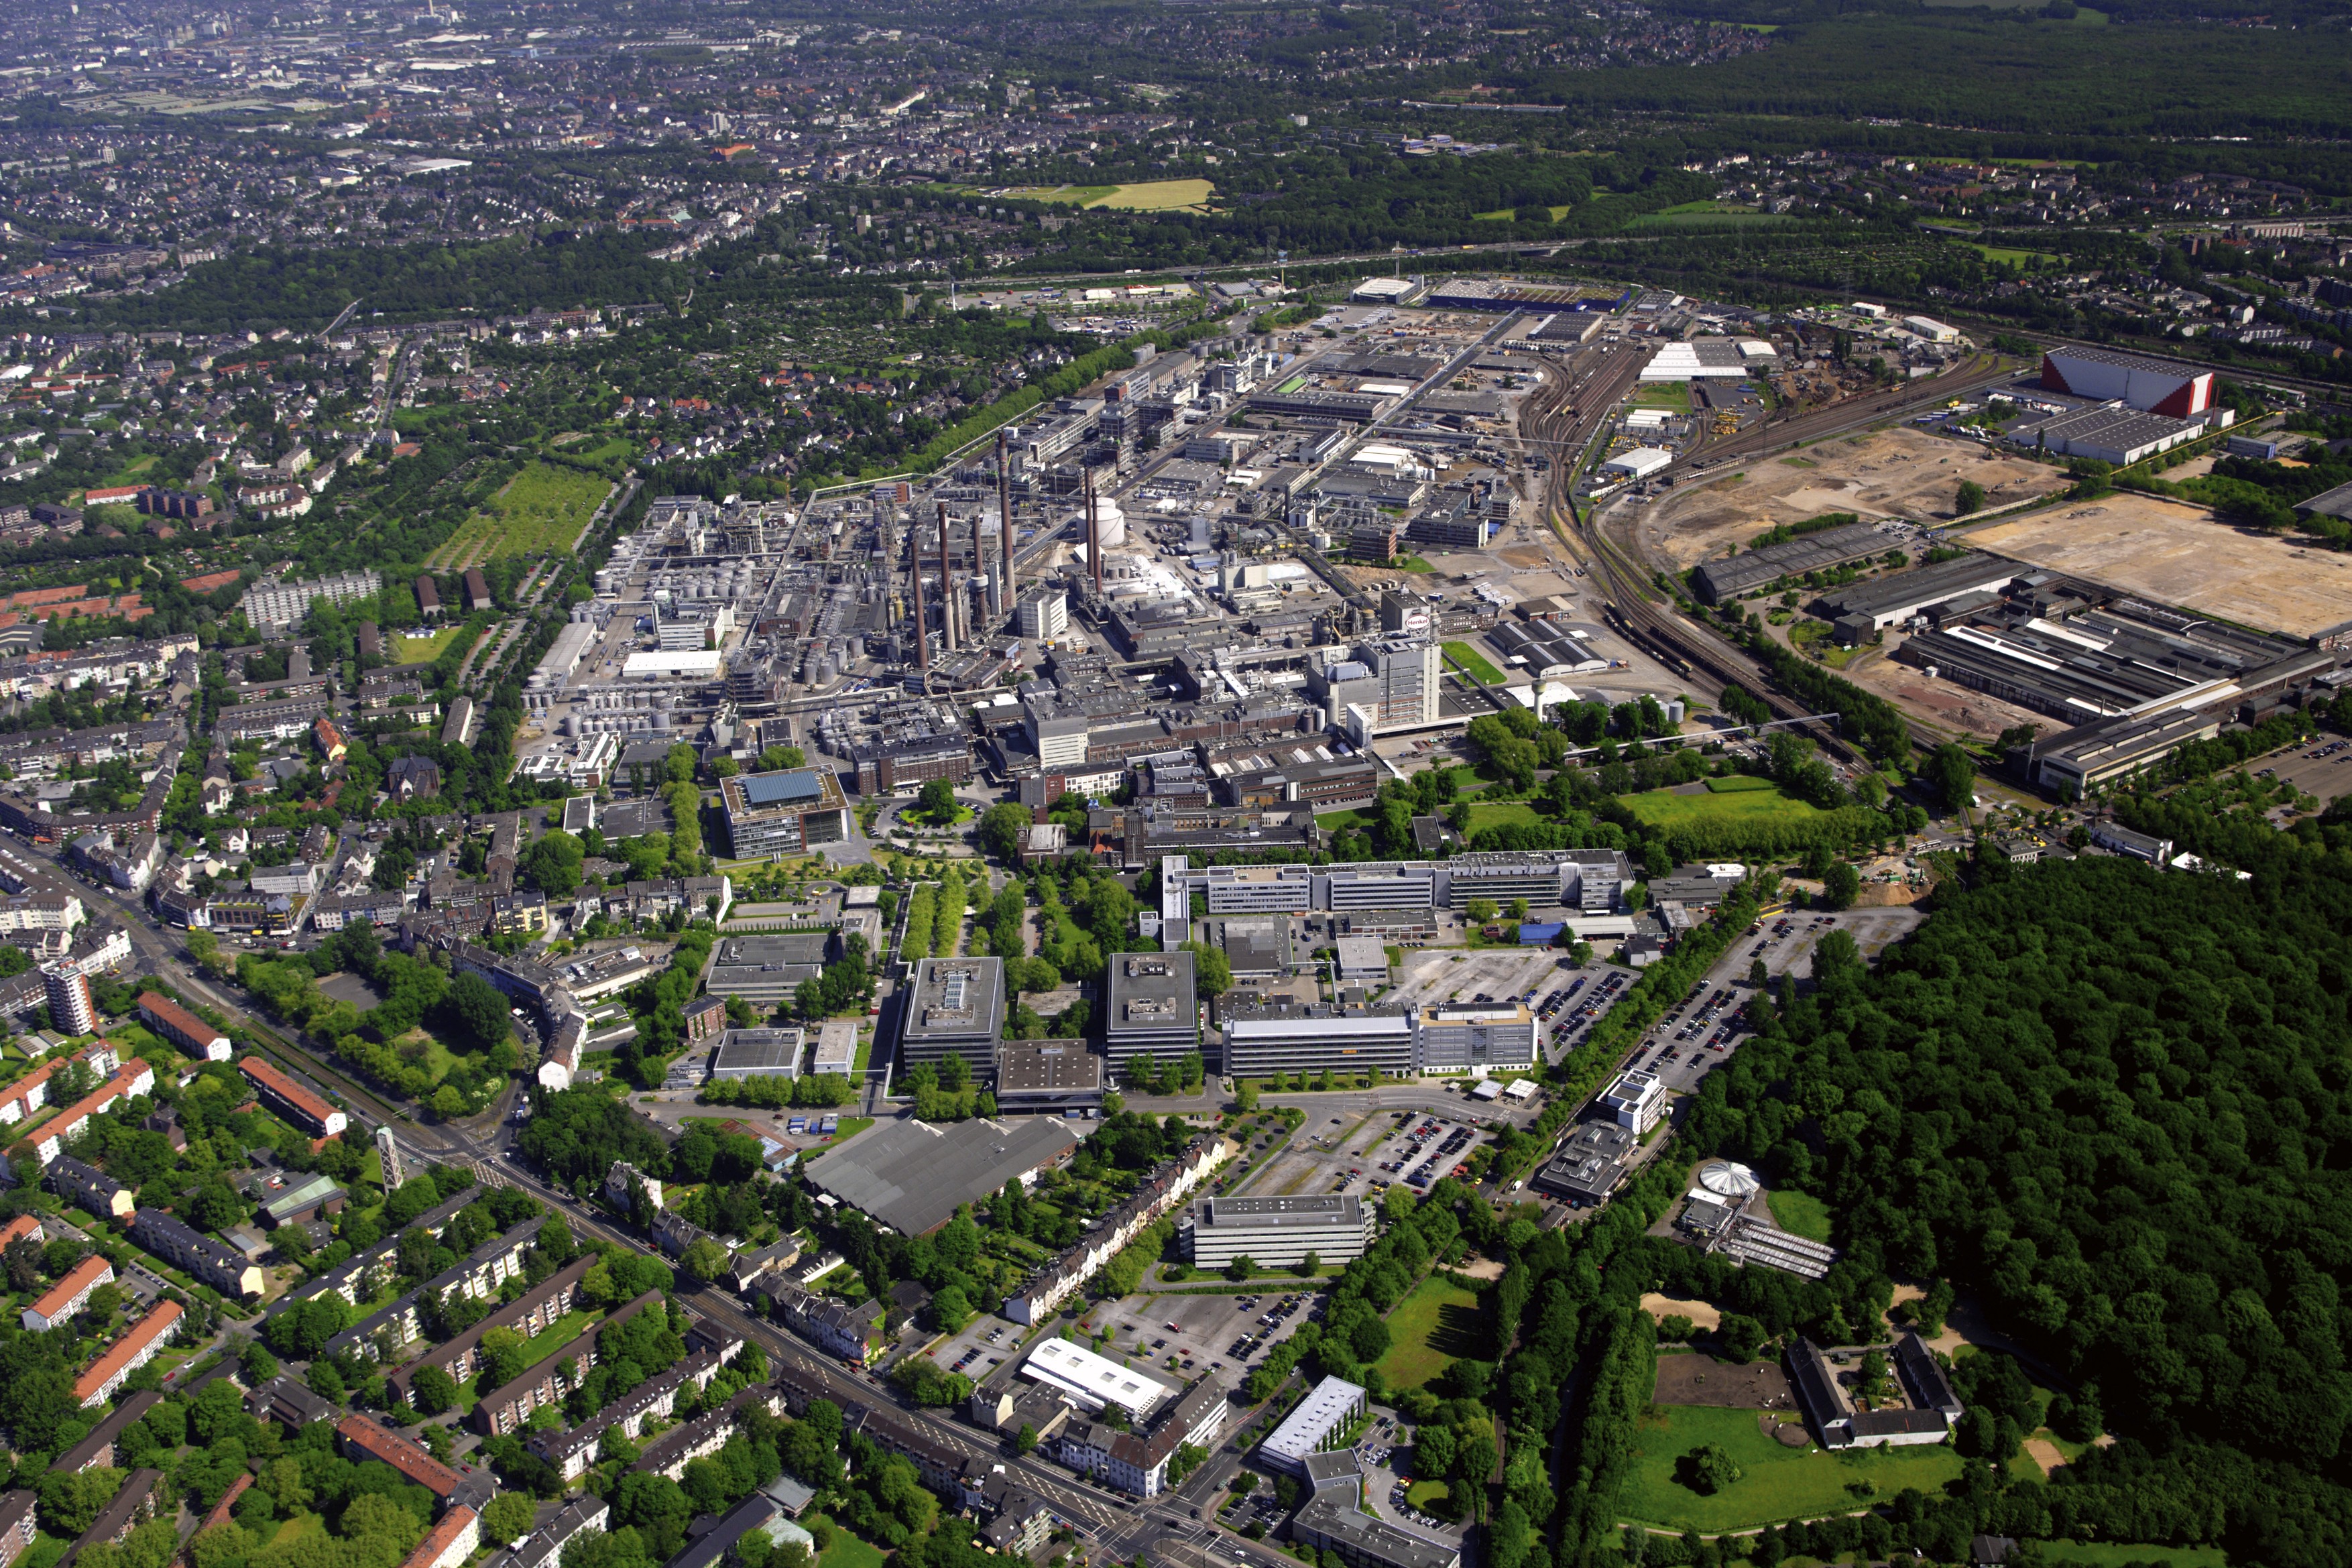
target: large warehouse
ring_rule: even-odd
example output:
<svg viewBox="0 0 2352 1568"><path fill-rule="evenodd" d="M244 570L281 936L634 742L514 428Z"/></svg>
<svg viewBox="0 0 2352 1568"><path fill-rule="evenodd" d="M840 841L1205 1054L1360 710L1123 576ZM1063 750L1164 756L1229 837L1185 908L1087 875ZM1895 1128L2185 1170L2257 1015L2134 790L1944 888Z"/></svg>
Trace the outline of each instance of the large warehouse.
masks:
<svg viewBox="0 0 2352 1568"><path fill-rule="evenodd" d="M961 1204L983 1201L1011 1179L1031 1185L1039 1172L1066 1159L1076 1145L1076 1135L1057 1117L1028 1116L1003 1120L983 1118L938 1125L914 1118L883 1123L806 1164L806 1180L820 1192L908 1236L923 1235L947 1223Z"/></svg>
<svg viewBox="0 0 2352 1568"><path fill-rule="evenodd" d="M2205 412L2212 403L2213 373L2160 360L2099 349L2053 348L2044 353L2040 384L2047 390L2098 402L2118 401L2134 409L2184 419Z"/></svg>

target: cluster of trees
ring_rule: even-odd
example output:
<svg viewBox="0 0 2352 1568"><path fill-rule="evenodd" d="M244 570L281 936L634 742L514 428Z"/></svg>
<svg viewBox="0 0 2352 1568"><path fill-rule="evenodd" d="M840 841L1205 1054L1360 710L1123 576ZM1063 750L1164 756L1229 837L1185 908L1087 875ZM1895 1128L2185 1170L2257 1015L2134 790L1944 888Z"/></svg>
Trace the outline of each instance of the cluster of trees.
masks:
<svg viewBox="0 0 2352 1568"><path fill-rule="evenodd" d="M1569 737L1559 728L1540 724L1532 711L1515 707L1501 715L1482 715L1469 721L1466 738L1480 750L1491 772L1512 787L1521 790L1534 789L1538 770L1559 768L1568 748Z"/></svg>
<svg viewBox="0 0 2352 1568"><path fill-rule="evenodd" d="M836 1073L811 1073L793 1078L763 1075L737 1080L714 1080L703 1087L702 1100L712 1104L771 1110L789 1108L830 1108L852 1103L857 1093L847 1078Z"/></svg>
<svg viewBox="0 0 2352 1568"><path fill-rule="evenodd" d="M661 972L638 982L625 995L636 1026L635 1035L623 1043L616 1054L621 1065L641 1087L656 1087L666 1075L667 1059L676 1052L684 1040L683 1008L692 998L718 935L715 925L698 919L682 926L676 934L670 962Z"/></svg>
<svg viewBox="0 0 2352 1568"><path fill-rule="evenodd" d="M926 1121L954 1121L976 1116L993 1117L998 1112L993 1093L974 1084L970 1068L960 1054L951 1052L936 1067L929 1063L919 1063L908 1071L905 1081L914 1096L916 1116Z"/></svg>
<svg viewBox="0 0 2352 1568"><path fill-rule="evenodd" d="M2010 1489L2032 1533L2063 1531L2098 1538L2260 1542L2264 1561L2318 1563L2352 1503L2333 1470L2352 1417L2336 1258L2315 1243L2333 1210L2326 1174L2346 1159L2351 1035L2336 973L2352 969L2352 883L2334 861L2283 851L2262 892L2105 859L2006 870L1951 896L1918 935L1869 973L1847 939L1818 947L1811 990L1759 1017L1759 1037L1702 1085L1688 1133L1696 1145L1766 1164L1777 1180L1828 1197L1846 1259L1820 1287L1771 1288L1663 1268L1649 1275L1744 1306L1766 1323L1833 1332L1882 1304L1887 1271L1969 1279L2000 1322L2072 1381L2069 1408L2051 1413L2078 1429L2105 1416L2136 1438L2053 1487ZM1986 1422L1963 1435L1969 1446L2002 1458L2030 1415L2015 1385L1983 1385ZM2214 1473L2265 1478L2244 1491L2200 1490Z"/></svg>
<svg viewBox="0 0 2352 1568"><path fill-rule="evenodd" d="M941 868L935 885L929 883L918 883L909 893L901 952L911 959L955 953L970 896L962 872L951 864Z"/></svg>
<svg viewBox="0 0 2352 1568"><path fill-rule="evenodd" d="M870 1000L875 986L865 936L852 932L845 940L843 956L827 964L819 976L802 981L794 990L794 1008L803 1019L811 1021L864 1009Z"/></svg>
<svg viewBox="0 0 2352 1568"><path fill-rule="evenodd" d="M1158 1095L1196 1092L1206 1080L1202 1054L1196 1049L1163 1063L1147 1052L1129 1059L1124 1070L1129 1083L1140 1092Z"/></svg>

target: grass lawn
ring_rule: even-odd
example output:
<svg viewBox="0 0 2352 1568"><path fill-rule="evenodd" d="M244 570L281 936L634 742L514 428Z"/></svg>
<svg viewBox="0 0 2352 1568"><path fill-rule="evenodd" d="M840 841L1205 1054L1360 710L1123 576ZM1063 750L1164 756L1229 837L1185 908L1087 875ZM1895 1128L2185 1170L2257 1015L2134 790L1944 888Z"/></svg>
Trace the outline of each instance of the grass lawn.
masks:
<svg viewBox="0 0 2352 1568"><path fill-rule="evenodd" d="M1640 382L1634 389L1633 402L1635 407L1654 407L1687 412L1690 406L1688 382Z"/></svg>
<svg viewBox="0 0 2352 1568"><path fill-rule="evenodd" d="M1440 1275L1432 1274L1390 1313L1388 1320L1392 1343L1377 1364L1391 1387L1422 1387L1442 1374L1455 1359L1478 1353L1481 1319L1479 1297Z"/></svg>
<svg viewBox="0 0 2352 1568"><path fill-rule="evenodd" d="M513 555L550 555L568 552L594 510L611 490L609 481L545 463L531 462L476 510L436 555L438 565L449 567Z"/></svg>
<svg viewBox="0 0 2352 1568"><path fill-rule="evenodd" d="M1545 821L1530 804L1519 801L1487 803L1473 801L1470 806L1470 831L1474 833L1481 830L1507 825L1537 825Z"/></svg>
<svg viewBox="0 0 2352 1568"><path fill-rule="evenodd" d="M1681 795L1661 790L1623 797L1623 803L1648 826L1666 828L1703 822L1727 822L1734 825L1807 819L1819 813L1816 807L1776 789L1769 791L1743 790L1724 794Z"/></svg>
<svg viewBox="0 0 2352 1568"><path fill-rule="evenodd" d="M72 1544L71 1539L55 1536L42 1531L37 1531L34 1541L18 1558L16 1568L49 1568L62 1558Z"/></svg>
<svg viewBox="0 0 2352 1568"><path fill-rule="evenodd" d="M836 1133L826 1144L818 1146L824 1147L842 1143L872 1126L875 1119L868 1117L844 1116L840 1118ZM861 1076L865 1071L863 1045L857 1071Z"/></svg>
<svg viewBox="0 0 2352 1568"><path fill-rule="evenodd" d="M1503 674L1465 642L1448 642L1443 644L1443 650L1447 659L1457 667L1489 685L1499 685L1503 679Z"/></svg>
<svg viewBox="0 0 2352 1568"><path fill-rule="evenodd" d="M1776 1189L1769 1194L1769 1202L1776 1224L1785 1232L1827 1244L1831 1239L1831 1215L1825 1203L1814 1196L1799 1191Z"/></svg>
<svg viewBox="0 0 2352 1568"><path fill-rule="evenodd" d="M1704 780L1709 792L1722 794L1758 791L1770 791L1776 788L1770 780L1754 776L1735 774Z"/></svg>
<svg viewBox="0 0 2352 1568"><path fill-rule="evenodd" d="M1931 1494L1960 1473L1961 1458L1945 1446L1858 1449L1837 1454L1785 1448L1759 1431L1755 1411L1693 1406L1663 1406L1639 1427L1633 1479L1624 1495L1624 1517L1640 1522L1708 1533L1847 1511L1859 1505L1848 1485L1867 1479L1880 1497L1893 1497L1908 1486ZM1742 1478L1714 1496L1702 1496L1675 1479L1678 1459L1706 1443L1721 1447L1741 1469Z"/></svg>
<svg viewBox="0 0 2352 1568"><path fill-rule="evenodd" d="M877 1547L854 1535L843 1526L834 1524L834 1541L817 1559L817 1568L881 1568L886 1555ZM825 1520L824 1515L813 1513L800 1521L805 1529Z"/></svg>
<svg viewBox="0 0 2352 1568"><path fill-rule="evenodd" d="M1327 813L1318 813L1316 818L1318 826L1328 831L1335 832L1347 829L1369 830L1374 819L1370 812L1359 809L1349 809Z"/></svg>
<svg viewBox="0 0 2352 1568"><path fill-rule="evenodd" d="M599 1310L583 1309L569 1312L530 1340L525 1348L530 1358L526 1367L538 1364L568 1348L604 1315Z"/></svg>
<svg viewBox="0 0 2352 1568"><path fill-rule="evenodd" d="M2228 1559L2223 1549L2217 1546L2177 1547L2131 1543L2102 1542L2090 1543L2062 1540L2042 1544L2043 1560L2055 1564L2089 1563L2104 1568L2123 1568L2126 1563L2150 1562L2176 1568L2223 1568Z"/></svg>
<svg viewBox="0 0 2352 1568"><path fill-rule="evenodd" d="M1441 1479L1415 1480L1407 1490L1407 1505L1416 1511L1434 1517L1444 1517L1432 1506L1449 1496L1448 1484Z"/></svg>
<svg viewBox="0 0 2352 1568"><path fill-rule="evenodd" d="M395 664L417 664L431 663L464 629L461 622L446 626L424 638L398 637L392 639Z"/></svg>
<svg viewBox="0 0 2352 1568"><path fill-rule="evenodd" d="M289 1546L310 1533L324 1531L325 1525L323 1518L318 1514L303 1511L279 1524L271 1542L272 1547L281 1548Z"/></svg>

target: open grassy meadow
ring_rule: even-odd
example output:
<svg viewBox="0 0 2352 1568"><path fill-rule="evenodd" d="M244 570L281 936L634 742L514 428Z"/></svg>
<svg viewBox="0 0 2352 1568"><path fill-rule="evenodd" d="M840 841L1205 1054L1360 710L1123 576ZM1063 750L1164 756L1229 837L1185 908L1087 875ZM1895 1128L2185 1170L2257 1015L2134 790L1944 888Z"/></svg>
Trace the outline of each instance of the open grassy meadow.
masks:
<svg viewBox="0 0 2352 1568"><path fill-rule="evenodd" d="M1789 1448L1759 1431L1756 1411L1698 1406L1658 1406L1638 1431L1634 1479L1624 1495L1624 1517L1642 1523L1711 1533L1839 1512L1859 1506L1850 1486L1867 1480L1881 1499L1912 1487L1932 1495L1960 1474L1962 1460L1948 1446L1884 1448L1832 1453L1813 1448ZM1680 1458L1708 1443L1723 1448L1741 1469L1741 1479L1712 1496L1702 1495L1675 1478Z"/></svg>
<svg viewBox="0 0 2352 1568"><path fill-rule="evenodd" d="M1465 642L1450 641L1443 643L1443 651L1448 662L1457 668L1489 685L1500 685L1504 677L1500 671Z"/></svg>
<svg viewBox="0 0 2352 1568"><path fill-rule="evenodd" d="M1432 1274L1392 1311L1388 1319L1392 1343L1377 1364L1391 1387L1421 1387L1440 1375L1456 1359L1480 1354L1481 1303L1477 1295L1439 1274Z"/></svg>
<svg viewBox="0 0 2352 1568"><path fill-rule="evenodd" d="M1763 790L1750 789L1687 794L1660 790L1623 797L1624 802L1646 825L1667 828L1704 823L1756 824L1779 821L1800 821L1818 814L1818 809L1773 787Z"/></svg>
<svg viewBox="0 0 2352 1568"><path fill-rule="evenodd" d="M612 486L604 479L546 463L531 462L479 507L436 554L434 564L446 570L514 555L551 555L568 553Z"/></svg>

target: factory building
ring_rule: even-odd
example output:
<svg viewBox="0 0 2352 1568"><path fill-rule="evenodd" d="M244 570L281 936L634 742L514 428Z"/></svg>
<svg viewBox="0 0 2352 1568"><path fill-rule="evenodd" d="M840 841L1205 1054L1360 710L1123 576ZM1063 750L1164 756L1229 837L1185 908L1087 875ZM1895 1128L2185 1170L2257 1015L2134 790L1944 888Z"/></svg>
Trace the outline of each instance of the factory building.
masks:
<svg viewBox="0 0 2352 1568"><path fill-rule="evenodd" d="M2069 347L2050 349L2043 356L2040 385L2050 391L2125 406L2182 420L2205 412L2212 403L2213 372L2152 358L2096 349Z"/></svg>
<svg viewBox="0 0 2352 1568"><path fill-rule="evenodd" d="M1179 1242L1196 1268L1222 1270L1242 1256L1263 1268L1295 1268L1311 1255L1325 1266L1341 1266L1364 1255L1377 1237L1376 1213L1355 1194L1276 1197L1214 1197L1197 1201L1186 1212L1179 1227Z"/></svg>
<svg viewBox="0 0 2352 1568"><path fill-rule="evenodd" d="M1724 559L1704 561L1693 570L1690 580L1701 597L1709 603L1717 603L1762 588L1783 578L1827 570L1877 555L1892 547L1894 540L1874 523L1854 522L1809 534Z"/></svg>

